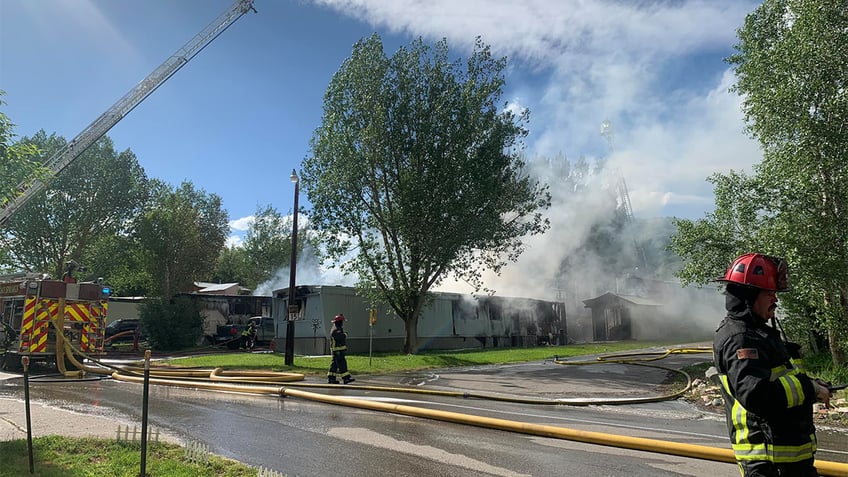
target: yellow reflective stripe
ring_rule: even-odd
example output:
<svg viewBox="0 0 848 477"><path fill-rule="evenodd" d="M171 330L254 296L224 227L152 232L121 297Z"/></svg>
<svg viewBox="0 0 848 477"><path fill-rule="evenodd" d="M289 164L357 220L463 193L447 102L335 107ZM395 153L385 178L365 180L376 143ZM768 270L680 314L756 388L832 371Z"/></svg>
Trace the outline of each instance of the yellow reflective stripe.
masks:
<svg viewBox="0 0 848 477"><path fill-rule="evenodd" d="M805 396L800 382L796 376L798 375L805 374L802 369L796 368L789 368L783 365L771 369L770 381L779 381L784 390L787 402L787 407L791 408L803 404Z"/></svg>
<svg viewBox="0 0 848 477"><path fill-rule="evenodd" d="M816 448L816 444L814 440L813 441L800 445L795 446L779 445L772 446L773 456L773 462L796 462L802 460L813 458Z"/></svg>
<svg viewBox="0 0 848 477"><path fill-rule="evenodd" d="M732 396L731 390L730 390L726 374L719 374L719 377L722 385L727 394Z"/></svg>
<svg viewBox="0 0 848 477"><path fill-rule="evenodd" d="M738 402L734 398L732 412L734 426L736 429L735 435L737 443L745 443L749 441L749 434L750 430L747 423L747 410Z"/></svg>
<svg viewBox="0 0 848 477"><path fill-rule="evenodd" d="M783 388L787 399L787 407L791 408L803 404L804 398L803 388L802 387L799 379L793 375L780 377L779 381Z"/></svg>
<svg viewBox="0 0 848 477"><path fill-rule="evenodd" d="M804 360L799 358L792 358L791 357L790 362L795 369L799 372L805 373L806 371L804 363Z"/></svg>
<svg viewBox="0 0 848 477"><path fill-rule="evenodd" d="M781 365L771 369L770 381L775 381L791 372L792 371L785 367L787 366Z"/></svg>
<svg viewBox="0 0 848 477"><path fill-rule="evenodd" d="M346 344L345 346L341 346L335 347L336 346L331 346L331 351L335 351L346 350Z"/></svg>
<svg viewBox="0 0 848 477"><path fill-rule="evenodd" d="M734 444L732 446L736 459L740 461L747 460L763 460L780 463L791 463L813 458L817 448L815 436L811 436L812 441L804 444L793 446L786 445L756 444Z"/></svg>
<svg viewBox="0 0 848 477"><path fill-rule="evenodd" d="M736 460L740 461L749 460L769 460L769 454L766 447L766 444L754 444L746 443L744 444L732 444L732 446Z"/></svg>
<svg viewBox="0 0 848 477"><path fill-rule="evenodd" d="M731 418L734 430L732 448L737 461L744 461L763 460L780 463L791 463L813 458L817 448L817 444L815 434L811 434L807 443L793 446L789 445L775 445L764 443L753 444L749 442L749 430L747 424L747 410L735 399L730 391L727 375L721 374L719 376L722 386L732 401ZM787 400L791 407L803 404L803 391L800 381L795 375L803 373L790 372L779 378L787 394Z"/></svg>
<svg viewBox="0 0 848 477"><path fill-rule="evenodd" d="M720 373L719 377L723 387L732 400L731 413L731 417L733 428L735 429L734 434L736 443L743 444L748 442L749 434L749 430L747 424L747 411L733 396L730 390L728 381L726 375Z"/></svg>

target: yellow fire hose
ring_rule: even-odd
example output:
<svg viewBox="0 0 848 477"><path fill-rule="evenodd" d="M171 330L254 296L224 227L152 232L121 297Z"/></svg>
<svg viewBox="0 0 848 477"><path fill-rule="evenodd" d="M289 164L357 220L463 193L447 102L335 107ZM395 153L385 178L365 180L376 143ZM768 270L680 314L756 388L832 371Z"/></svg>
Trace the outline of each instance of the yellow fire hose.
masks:
<svg viewBox="0 0 848 477"><path fill-rule="evenodd" d="M272 385L281 382L287 382L289 386L311 386L307 383L293 383L303 379L303 374L260 371L226 371L221 368L209 369L166 369L158 368L148 383L208 390L299 398L318 402L391 413L551 438L721 462L736 463L731 449L587 431L444 411L316 393ZM691 386L691 377L681 370L635 362L656 360L674 353L706 352L704 348L691 349L673 349L658 353L638 353L603 356L594 361L574 362L554 360L558 364L573 364L622 363L655 367L683 373L688 381L685 391ZM490 399L533 404L568 404L562 400L540 400L520 398L510 398L474 393L357 385L355 389L368 390L415 392L422 394ZM69 342L64 341L69 361L83 372L110 374L113 379L126 382L143 383L139 367L111 367L119 371L109 371L84 365L74 357L75 352L85 356L80 350L74 350ZM848 464L828 461L816 461L816 467L821 476L848 476ZM626 402L649 402L642 400L657 398L637 398ZM344 387L314 384L310 387ZM662 357L634 358L654 354ZM629 356L633 359L620 359Z"/></svg>
<svg viewBox="0 0 848 477"><path fill-rule="evenodd" d="M150 383L213 390L299 398L324 403L430 419L518 433L656 453L721 462L736 463L732 450L723 448L658 440L579 430L561 427L477 416L466 414L401 405L328 395L305 391L272 386L240 385L225 383L199 383L195 381L187 381L151 378ZM816 468L822 476L848 476L848 464L825 461L816 461ZM117 380L138 383L143 383L143 378L136 376L126 376L116 372L111 376Z"/></svg>

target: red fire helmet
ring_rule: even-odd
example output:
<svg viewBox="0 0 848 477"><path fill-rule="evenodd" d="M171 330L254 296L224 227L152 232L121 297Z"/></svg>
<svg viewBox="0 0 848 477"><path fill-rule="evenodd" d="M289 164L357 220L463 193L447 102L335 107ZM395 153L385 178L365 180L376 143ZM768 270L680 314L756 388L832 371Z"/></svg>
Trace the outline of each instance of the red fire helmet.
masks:
<svg viewBox="0 0 848 477"><path fill-rule="evenodd" d="M343 314L339 314L335 316L333 320L334 323L340 323L344 322L345 318Z"/></svg>
<svg viewBox="0 0 848 477"><path fill-rule="evenodd" d="M723 277L715 280L719 282L734 283L770 291L788 291L788 266L786 261L782 258L755 253L749 253L737 257L732 263Z"/></svg>

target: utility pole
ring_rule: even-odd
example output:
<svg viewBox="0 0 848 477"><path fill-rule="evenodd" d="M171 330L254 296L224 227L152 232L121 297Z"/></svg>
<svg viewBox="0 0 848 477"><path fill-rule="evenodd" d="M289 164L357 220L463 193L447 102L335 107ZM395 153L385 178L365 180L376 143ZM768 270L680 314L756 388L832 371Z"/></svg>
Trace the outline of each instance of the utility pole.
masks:
<svg viewBox="0 0 848 477"><path fill-rule="evenodd" d="M297 247L297 228L298 208L299 186L299 179L294 168L290 177L294 185L294 201L293 216L290 273L290 281L289 285L285 353L285 365L293 367L294 345L295 321L299 310L298 306L295 302Z"/></svg>

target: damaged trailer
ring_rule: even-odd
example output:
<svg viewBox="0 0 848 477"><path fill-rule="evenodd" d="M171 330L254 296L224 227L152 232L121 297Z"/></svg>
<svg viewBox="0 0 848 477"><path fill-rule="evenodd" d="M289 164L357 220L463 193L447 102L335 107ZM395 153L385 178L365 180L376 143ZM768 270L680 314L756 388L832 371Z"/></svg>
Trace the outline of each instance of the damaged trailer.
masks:
<svg viewBox="0 0 848 477"><path fill-rule="evenodd" d="M418 320L418 350L438 350L507 347L520 347L567 343L565 304L557 301L493 296L476 297L465 294L436 292L430 303L422 312ZM354 353L368 353L370 344L374 352L393 352L402 348L405 335L404 322L391 310L384 306L376 307L376 320L371 324L371 306L352 286L296 286L294 303L296 312L294 343L296 353L305 355L326 354L332 325L331 319L337 314L344 314L348 351ZM289 308L288 288L273 291L273 309L277 330L277 349L283 349Z"/></svg>

